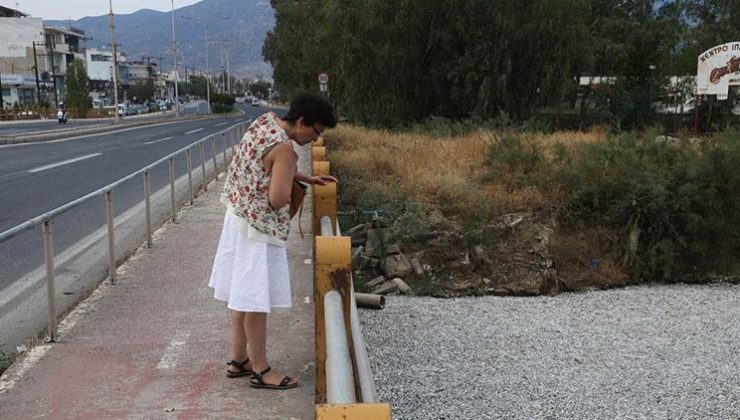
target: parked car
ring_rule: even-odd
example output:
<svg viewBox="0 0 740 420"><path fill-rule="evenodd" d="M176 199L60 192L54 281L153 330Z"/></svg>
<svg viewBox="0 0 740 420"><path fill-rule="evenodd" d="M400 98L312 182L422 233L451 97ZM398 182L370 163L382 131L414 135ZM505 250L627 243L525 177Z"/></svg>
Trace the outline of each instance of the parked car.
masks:
<svg viewBox="0 0 740 420"><path fill-rule="evenodd" d="M245 97L237 96L235 99L236 102L239 103L245 103L246 99Z"/></svg>

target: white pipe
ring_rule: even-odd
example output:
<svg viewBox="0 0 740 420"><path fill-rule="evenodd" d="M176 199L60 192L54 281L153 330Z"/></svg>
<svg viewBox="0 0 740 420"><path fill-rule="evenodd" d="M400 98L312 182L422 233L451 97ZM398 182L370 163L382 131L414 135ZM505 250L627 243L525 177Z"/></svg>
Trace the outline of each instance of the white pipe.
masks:
<svg viewBox="0 0 740 420"><path fill-rule="evenodd" d="M353 368L350 356L345 326L341 295L333 289L324 295L324 312L326 336L326 370L327 404L348 404L357 402L355 391Z"/></svg>

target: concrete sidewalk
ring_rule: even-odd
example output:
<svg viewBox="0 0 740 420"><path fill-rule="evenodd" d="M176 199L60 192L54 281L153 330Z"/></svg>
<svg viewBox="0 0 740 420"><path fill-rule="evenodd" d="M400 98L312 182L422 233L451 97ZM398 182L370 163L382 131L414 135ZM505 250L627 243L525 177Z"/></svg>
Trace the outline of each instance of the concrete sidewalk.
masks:
<svg viewBox="0 0 740 420"><path fill-rule="evenodd" d="M294 219L288 250L293 291L293 308L274 312L268 318L268 361L275 369L299 379L300 385L296 389L281 391L251 389L247 378L227 379L225 373L230 355L229 319L225 304L214 300L207 284L221 229L225 209L218 199L221 185L210 183L208 192L180 212L178 224L168 223L155 234L153 249L142 248L118 270L116 285L105 282L60 324L60 342L37 346L11 367L0 379L0 419L13 419L47 417L56 419L103 418L188 418L314 419L314 320L311 215L311 196L307 195L302 223L306 236L301 239ZM309 167L310 149L299 150L302 171Z"/></svg>

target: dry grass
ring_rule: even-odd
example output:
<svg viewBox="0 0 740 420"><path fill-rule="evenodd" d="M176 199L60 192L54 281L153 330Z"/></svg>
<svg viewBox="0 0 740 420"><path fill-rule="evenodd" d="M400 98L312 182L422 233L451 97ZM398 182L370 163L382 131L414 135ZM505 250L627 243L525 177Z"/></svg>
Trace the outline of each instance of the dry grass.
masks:
<svg viewBox="0 0 740 420"><path fill-rule="evenodd" d="M364 187L380 193L397 193L423 203L430 204L463 216L480 212L480 206L485 205L495 214L551 205L553 197L548 197L536 188L528 187L512 191L494 180L482 182L480 176L486 172L484 163L488 147L501 133L483 131L452 138L435 138L421 134L388 132L347 125L341 125L326 136L329 158L336 174L363 183ZM523 140L536 142L547 151L558 142L568 147L583 143L601 142L606 136L605 129L601 128L588 132L560 132L547 135L539 134L517 133ZM481 197L485 197L486 204L481 203ZM346 184L343 188L355 188Z"/></svg>

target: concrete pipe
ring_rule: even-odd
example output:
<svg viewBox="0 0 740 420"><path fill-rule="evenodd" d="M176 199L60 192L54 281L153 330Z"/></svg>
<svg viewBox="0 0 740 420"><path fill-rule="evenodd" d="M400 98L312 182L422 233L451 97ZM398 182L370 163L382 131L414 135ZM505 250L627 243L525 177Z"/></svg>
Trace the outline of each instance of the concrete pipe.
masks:
<svg viewBox="0 0 740 420"><path fill-rule="evenodd" d="M385 305L385 296L374 294L359 293L355 293L355 299L358 307L374 309L383 309Z"/></svg>

